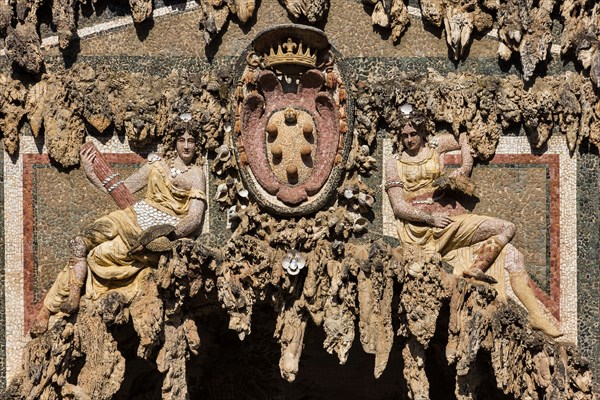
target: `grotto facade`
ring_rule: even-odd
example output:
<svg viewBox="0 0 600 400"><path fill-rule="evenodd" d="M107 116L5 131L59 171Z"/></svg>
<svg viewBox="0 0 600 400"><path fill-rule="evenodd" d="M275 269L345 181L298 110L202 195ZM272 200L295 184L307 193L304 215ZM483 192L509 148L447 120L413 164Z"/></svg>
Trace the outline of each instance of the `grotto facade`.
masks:
<svg viewBox="0 0 600 400"><path fill-rule="evenodd" d="M0 60L1 201L0 282L0 383L3 398L409 399L596 399L600 390L600 269L600 157L600 7L592 1L534 1L266 0L132 1L128 4L102 0L96 2L58 1L9 1L0 3L0 34L5 41Z"/></svg>

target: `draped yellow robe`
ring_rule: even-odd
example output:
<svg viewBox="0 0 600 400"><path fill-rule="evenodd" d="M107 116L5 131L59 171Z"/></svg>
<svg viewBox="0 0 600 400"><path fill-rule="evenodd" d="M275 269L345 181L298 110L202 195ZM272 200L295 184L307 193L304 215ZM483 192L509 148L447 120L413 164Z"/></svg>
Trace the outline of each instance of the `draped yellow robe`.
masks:
<svg viewBox="0 0 600 400"><path fill-rule="evenodd" d="M138 237L142 231L137 221L137 217L132 207L115 211L96 220L84 233L85 239L91 241L93 246L87 256L88 271L86 285L86 295L96 298L108 290L118 288L128 288L124 293L126 297L132 298L138 287L134 284L139 271L148 266L156 266L158 259L157 255L143 255L128 256L132 244ZM191 198L205 199L205 193L198 189L183 190L173 185L160 162L151 163L148 175L147 190L144 201L150 205L170 215L180 218L186 216L189 210ZM67 266L59 274L55 282L47 294L43 305L52 312L58 312L60 306L67 298L69 294L69 267Z"/></svg>

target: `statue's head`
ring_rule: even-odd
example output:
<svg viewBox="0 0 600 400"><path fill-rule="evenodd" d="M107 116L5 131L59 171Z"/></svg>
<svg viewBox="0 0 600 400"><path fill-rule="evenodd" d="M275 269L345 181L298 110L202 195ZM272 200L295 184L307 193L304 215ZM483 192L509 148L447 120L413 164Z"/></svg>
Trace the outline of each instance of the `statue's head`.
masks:
<svg viewBox="0 0 600 400"><path fill-rule="evenodd" d="M406 103L398 108L397 115L399 131L398 143L397 144L399 148L409 152L419 151L417 150L427 143L426 117L422 112L415 110L411 104Z"/></svg>
<svg viewBox="0 0 600 400"><path fill-rule="evenodd" d="M415 109L411 104L405 103L398 108L397 115L398 121L400 128L400 132L406 129L411 129L415 131L424 136L426 135L426 117L424 113L420 111Z"/></svg>
<svg viewBox="0 0 600 400"><path fill-rule="evenodd" d="M162 145L164 157L171 159L178 157L187 165L201 159L200 135L201 131L199 123L188 115L183 114L179 118L175 119L169 123Z"/></svg>

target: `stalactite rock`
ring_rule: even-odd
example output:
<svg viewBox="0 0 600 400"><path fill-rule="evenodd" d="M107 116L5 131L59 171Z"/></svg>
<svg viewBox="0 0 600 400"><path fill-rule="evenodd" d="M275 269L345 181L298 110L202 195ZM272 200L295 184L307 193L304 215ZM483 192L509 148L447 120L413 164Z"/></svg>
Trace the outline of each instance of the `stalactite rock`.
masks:
<svg viewBox="0 0 600 400"><path fill-rule="evenodd" d="M523 77L527 81L532 77L538 64L546 61L548 57L552 40L552 23L551 14L555 4L555 0L543 0L537 4L516 0L511 0L499 5L497 11L497 21L499 25L498 36L501 42L498 51L501 58L507 61L513 53L519 53Z"/></svg>
<svg viewBox="0 0 600 400"><path fill-rule="evenodd" d="M27 95L27 90L21 82L14 80L3 75L0 78L0 110L0 130L3 134L3 141L4 147L9 154L13 155L17 153L19 140L19 130L20 124L25 115L25 99Z"/></svg>
<svg viewBox="0 0 600 400"><path fill-rule="evenodd" d="M44 63L41 51L41 41L36 30L36 26L34 23L26 22L24 23L18 23L15 28L9 28L5 40L6 56L14 63L29 73L34 74L38 74L42 69Z"/></svg>
<svg viewBox="0 0 600 400"><path fill-rule="evenodd" d="M287 11L296 19L303 17L307 19L312 24L313 24L323 19L329 8L329 0L318 0L314 1L308 0L283 0L283 4Z"/></svg>
<svg viewBox="0 0 600 400"><path fill-rule="evenodd" d="M132 17L134 23L141 23L145 21L151 17L153 10L153 2L150 0L129 0L129 4L131 9Z"/></svg>
<svg viewBox="0 0 600 400"><path fill-rule="evenodd" d="M365 247L348 246L348 261L329 263L316 274L314 292L299 280L292 280L287 284L272 280L271 256L264 258L262 251L248 251L244 259L259 262L238 272L201 237L197 242L183 241L169 255L162 258L158 269L143 270L138 293L129 303L118 291L110 292L96 302L84 297L78 315L68 319L58 316L47 333L29 342L24 351L24 367L6 393L56 398L76 393L79 398L110 399L121 387L127 367L125 357L119 350L119 337L112 334L131 322L141 342L136 355L156 364L163 377L162 394L163 398L184 398L189 395L186 360L202 352L196 321L196 307L188 307L201 292L193 289L200 278L208 282L227 275L229 281L254 282L245 289L262 301L272 301L276 308L275 337L281 346L280 369L283 378L291 382L301 373L300 364L307 325L311 317L306 296L320 296L318 286L323 285L324 310L322 328L331 340L326 339L324 346L335 351L342 362L352 341L355 315L360 317L361 341L367 352L376 354L375 375L380 375L393 344L392 320L396 319L403 363L403 371L411 398L427 399L431 383L425 371L429 362L427 352L433 341L444 350L447 362L454 366L457 398L470 400L483 388L479 353L488 355L498 389L515 398L536 398L540 394L568 399L592 400L589 364L571 344L559 344L531 328L524 312L516 304L499 302L494 288L488 284L472 282L447 273L436 257L411 248L395 249L380 241ZM229 301L239 301L239 291L231 292L231 286L220 286L218 299L227 312ZM397 308L388 304L395 295L400 298ZM447 341L436 334L441 329L447 329ZM330 257L327 249L323 248L323 256ZM83 367L79 369L77 360L83 360ZM263 268L261 260L270 260ZM340 328L336 336L329 333ZM237 246L226 250L236 252ZM335 343L340 347L327 347Z"/></svg>
<svg viewBox="0 0 600 400"><path fill-rule="evenodd" d="M63 50L67 48L73 39L74 40L77 36L77 28L75 18L75 4L77 0L52 0L52 18L54 23L57 28L57 32L59 37L59 47Z"/></svg>

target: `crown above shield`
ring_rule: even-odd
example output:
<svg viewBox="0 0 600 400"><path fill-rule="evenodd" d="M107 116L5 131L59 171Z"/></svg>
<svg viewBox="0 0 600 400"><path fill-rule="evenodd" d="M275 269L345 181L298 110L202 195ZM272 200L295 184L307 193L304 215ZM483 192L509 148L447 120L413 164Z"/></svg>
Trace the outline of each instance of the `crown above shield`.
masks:
<svg viewBox="0 0 600 400"><path fill-rule="evenodd" d="M316 67L316 51L311 52L311 50L309 46L303 44L301 41L295 42L292 38L288 38L286 42L278 45L276 50L272 47L270 48L269 53L263 56L263 61L266 67L270 67L285 64L293 64L305 66L311 68Z"/></svg>

